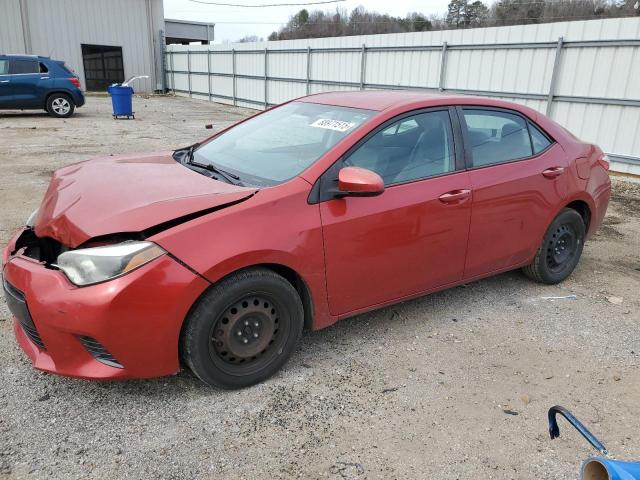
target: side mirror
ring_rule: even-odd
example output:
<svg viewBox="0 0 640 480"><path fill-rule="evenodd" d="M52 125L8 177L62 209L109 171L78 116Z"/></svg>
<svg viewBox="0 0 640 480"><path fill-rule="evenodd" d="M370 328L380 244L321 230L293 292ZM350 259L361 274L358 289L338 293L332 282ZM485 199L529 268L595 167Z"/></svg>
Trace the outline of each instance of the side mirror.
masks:
<svg viewBox="0 0 640 480"><path fill-rule="evenodd" d="M385 188L383 179L376 173L370 170L358 167L349 166L341 169L338 175L338 196L376 196L382 194Z"/></svg>

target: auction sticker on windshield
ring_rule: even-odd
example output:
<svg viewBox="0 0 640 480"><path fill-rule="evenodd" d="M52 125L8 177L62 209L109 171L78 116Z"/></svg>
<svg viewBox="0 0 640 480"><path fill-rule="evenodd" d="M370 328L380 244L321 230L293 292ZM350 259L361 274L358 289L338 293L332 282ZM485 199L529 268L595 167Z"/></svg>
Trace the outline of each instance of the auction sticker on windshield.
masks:
<svg viewBox="0 0 640 480"><path fill-rule="evenodd" d="M355 123L341 121L330 119L318 119L309 126L320 128L328 129L337 131L341 132L345 132L354 127Z"/></svg>

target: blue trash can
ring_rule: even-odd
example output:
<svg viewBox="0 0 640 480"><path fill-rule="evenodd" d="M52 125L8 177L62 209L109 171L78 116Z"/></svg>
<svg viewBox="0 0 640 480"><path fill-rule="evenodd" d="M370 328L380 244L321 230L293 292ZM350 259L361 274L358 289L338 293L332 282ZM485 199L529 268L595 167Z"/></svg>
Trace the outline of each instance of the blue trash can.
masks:
<svg viewBox="0 0 640 480"><path fill-rule="evenodd" d="M132 107L132 98L134 91L131 86L123 86L119 84L115 84L108 87L107 92L111 96L112 102L113 115L114 119L118 119L120 117L132 118L136 119Z"/></svg>

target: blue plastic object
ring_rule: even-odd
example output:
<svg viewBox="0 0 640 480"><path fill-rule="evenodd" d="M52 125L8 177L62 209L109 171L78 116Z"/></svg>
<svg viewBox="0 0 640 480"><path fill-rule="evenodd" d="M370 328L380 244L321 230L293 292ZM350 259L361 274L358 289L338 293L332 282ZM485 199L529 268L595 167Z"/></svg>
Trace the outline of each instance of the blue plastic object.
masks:
<svg viewBox="0 0 640 480"><path fill-rule="evenodd" d="M606 448L602 442L594 435L569 411L561 406L553 406L548 412L549 431L551 439L557 438L561 435L559 429L556 419L556 415L560 414L603 456L589 458L583 462L580 478L582 480L640 480L640 462L631 462L611 459Z"/></svg>
<svg viewBox="0 0 640 480"><path fill-rule="evenodd" d="M132 97L134 92L132 86L124 86L115 84L108 87L107 91L111 97L112 101L113 117L117 119L118 117L135 118L135 116L132 107Z"/></svg>
<svg viewBox="0 0 640 480"><path fill-rule="evenodd" d="M582 467L581 476L582 480L640 480L640 462L634 462L615 460L602 457L591 457L584 462Z"/></svg>

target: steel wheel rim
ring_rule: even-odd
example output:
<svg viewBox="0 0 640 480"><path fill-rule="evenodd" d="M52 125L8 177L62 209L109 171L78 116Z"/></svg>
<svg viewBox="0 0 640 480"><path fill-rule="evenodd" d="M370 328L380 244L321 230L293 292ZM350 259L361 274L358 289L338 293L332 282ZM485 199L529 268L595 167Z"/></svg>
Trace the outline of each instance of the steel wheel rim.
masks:
<svg viewBox="0 0 640 480"><path fill-rule="evenodd" d="M572 262L576 254L579 242L578 236L574 228L568 224L563 224L556 229L548 243L546 254L547 266L554 272L559 272Z"/></svg>
<svg viewBox="0 0 640 480"><path fill-rule="evenodd" d="M71 107L69 101L64 98L57 98L52 101L52 108L54 112L60 115L64 115L69 112Z"/></svg>
<svg viewBox="0 0 640 480"><path fill-rule="evenodd" d="M289 328L288 313L270 295L263 293L254 293L245 296L230 304L216 319L211 328L208 341L211 360L222 370L231 375L247 375L260 370L270 363L279 355L285 342Z"/></svg>

